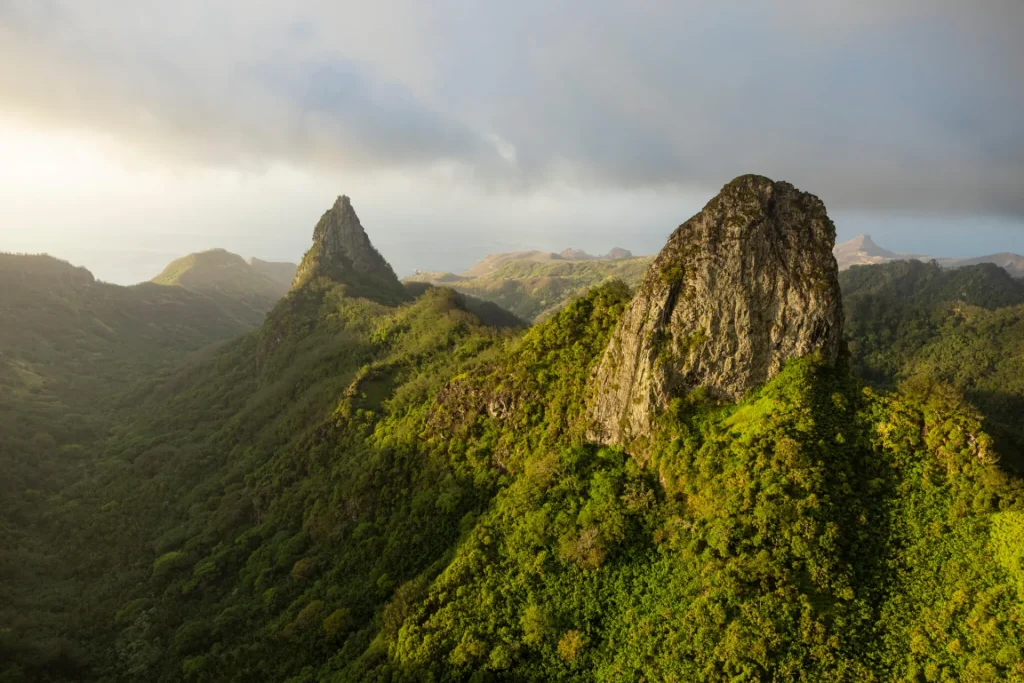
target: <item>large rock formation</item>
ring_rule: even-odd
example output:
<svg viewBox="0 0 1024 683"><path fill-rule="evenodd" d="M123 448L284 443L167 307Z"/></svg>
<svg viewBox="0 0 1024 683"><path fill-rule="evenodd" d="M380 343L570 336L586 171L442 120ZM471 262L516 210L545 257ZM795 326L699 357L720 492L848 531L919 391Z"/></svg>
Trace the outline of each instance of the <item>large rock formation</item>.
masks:
<svg viewBox="0 0 1024 683"><path fill-rule="evenodd" d="M832 253L836 232L822 202L815 196L796 190L792 185L749 174L733 180L696 215L678 228L654 261L614 334L597 369L594 392L588 405L592 426L591 437L600 442L625 444L648 434L653 417L674 397L704 386L712 397L733 400L776 374L786 359L818 351L830 360L837 356L842 334L842 313L836 261Z"/></svg>
<svg viewBox="0 0 1024 683"><path fill-rule="evenodd" d="M323 276L351 287L355 295L390 301L406 297L404 289L390 265L371 243L352 206L349 197L342 195L321 218L315 227L312 246L306 253L295 274L293 287L297 287L315 278Z"/></svg>

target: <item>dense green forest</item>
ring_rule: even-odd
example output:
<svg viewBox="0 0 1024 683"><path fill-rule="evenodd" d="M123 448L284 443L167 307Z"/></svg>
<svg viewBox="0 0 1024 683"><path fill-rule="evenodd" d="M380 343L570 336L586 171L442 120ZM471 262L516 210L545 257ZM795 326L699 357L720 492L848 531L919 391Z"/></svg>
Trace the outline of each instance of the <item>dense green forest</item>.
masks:
<svg viewBox="0 0 1024 683"><path fill-rule="evenodd" d="M712 402L698 392L678 398L659 419L647 460L586 442L585 404L593 369L632 295L627 284L609 281L525 332L507 314L444 288L416 285L375 298L371 288L315 276L285 296L256 331L221 330L222 317L120 317L117 329L95 299L78 299L92 276L45 261L2 264L4 315L0 376L2 392L0 523L0 681L540 681L843 680L1024 681L1024 488L1011 470L1022 443L1015 424L1024 385L1021 283L982 266L942 272L927 263L856 267L842 275L850 350L835 367L810 356L789 362L777 377L736 404ZM26 271L67 279L67 287L27 285ZM161 296L186 296L179 288L162 288Z"/></svg>
<svg viewBox="0 0 1024 683"><path fill-rule="evenodd" d="M985 415L985 430L995 437L1004 466L1024 474L1024 361L1024 281L1010 277L1005 270L989 263L949 270L913 260L874 266L856 266L840 274L846 312L846 325L856 372L877 387L891 388L902 381L942 381L954 387Z"/></svg>
<svg viewBox="0 0 1024 683"><path fill-rule="evenodd" d="M0 450L5 466L5 475L0 482L0 514L30 515L39 510L39 500L69 482L74 466L84 455L84 448L116 424L115 415L151 382L170 373L184 359L214 344L234 338L258 325L274 301L265 302L263 313L229 297L217 297L184 287L169 287L148 283L126 288L96 281L88 271L47 256L0 254L0 436Z"/></svg>

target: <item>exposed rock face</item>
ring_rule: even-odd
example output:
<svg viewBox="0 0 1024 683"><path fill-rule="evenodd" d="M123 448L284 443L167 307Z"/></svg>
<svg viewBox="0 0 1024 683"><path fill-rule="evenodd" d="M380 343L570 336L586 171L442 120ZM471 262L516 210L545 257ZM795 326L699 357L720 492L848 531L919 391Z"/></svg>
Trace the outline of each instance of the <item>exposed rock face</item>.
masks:
<svg viewBox="0 0 1024 683"><path fill-rule="evenodd" d="M832 253L836 232L822 202L816 196L796 190L792 185L749 174L733 180L696 215L677 229L654 261L613 336L597 369L595 388L588 407L593 424L590 437L604 443L626 444L649 433L652 418L674 397L704 386L712 397L734 400L777 373L786 359L819 351L828 359L836 359L842 335L842 313L836 261Z"/></svg>
<svg viewBox="0 0 1024 683"><path fill-rule="evenodd" d="M314 230L312 246L305 255L295 274L293 286L297 286L314 277L323 275L342 282L353 272L392 281L400 287L397 277L389 264L372 245L353 208L349 197L343 195L338 198L333 207L323 215Z"/></svg>
<svg viewBox="0 0 1024 683"><path fill-rule="evenodd" d="M633 256L632 251L618 247L615 247L609 251L605 258L613 260L632 258Z"/></svg>

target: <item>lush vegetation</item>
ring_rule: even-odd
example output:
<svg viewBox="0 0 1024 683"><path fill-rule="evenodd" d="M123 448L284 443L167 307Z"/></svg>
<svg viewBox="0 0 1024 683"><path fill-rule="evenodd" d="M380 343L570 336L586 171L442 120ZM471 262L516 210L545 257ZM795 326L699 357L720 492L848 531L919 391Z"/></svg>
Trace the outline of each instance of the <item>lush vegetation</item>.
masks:
<svg viewBox="0 0 1024 683"><path fill-rule="evenodd" d="M631 296L618 280L595 288L526 332L509 329L500 313L445 288L415 287L378 301L353 296L354 286L317 278L283 298L260 329L193 358L120 402L116 419L82 436L73 458L61 458L20 508L8 513L0 572L0 681L552 681L831 680L1024 681L1024 488L1004 469L986 423L959 375L937 371L946 337L975 327L950 316L1007 316L1002 327L976 327L977 334L1011 338L1015 310L892 294L892 280L875 286L855 268L860 285L847 304L853 338L850 357L831 368L810 357L790 362L778 377L738 404L712 404L698 394L681 397L661 416L646 459L586 442L585 410L592 370ZM978 377L1014 387L1002 357ZM900 328L909 311L935 326ZM869 388L851 373L851 365L883 387ZM4 430L3 464L17 462ZM925 374L912 368L930 358Z"/></svg>
<svg viewBox="0 0 1024 683"><path fill-rule="evenodd" d="M846 314L846 326L856 371L876 386L891 388L900 382L918 377L946 382L960 390L985 416L986 428L995 438L1005 466L1024 473L1024 429L1020 418L1024 413L1024 284L990 263L944 271L936 265L917 262L897 262L883 265L854 267L841 274Z"/></svg>
<svg viewBox="0 0 1024 683"><path fill-rule="evenodd" d="M264 262L255 260L250 264L237 255L221 249L214 249L184 256L170 263L152 282L161 285L182 287L205 295L217 301L226 303L255 324L260 323L268 310L289 291L296 267L292 264Z"/></svg>

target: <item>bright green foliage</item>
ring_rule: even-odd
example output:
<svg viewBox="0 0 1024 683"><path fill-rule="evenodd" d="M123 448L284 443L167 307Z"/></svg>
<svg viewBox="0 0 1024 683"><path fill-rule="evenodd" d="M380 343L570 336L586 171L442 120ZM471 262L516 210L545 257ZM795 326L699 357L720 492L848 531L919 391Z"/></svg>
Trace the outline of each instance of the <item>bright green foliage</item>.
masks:
<svg viewBox="0 0 1024 683"><path fill-rule="evenodd" d="M995 558L1012 579L1016 579L1021 600L1024 601L1024 512L1012 510L996 514L993 519L991 543L994 549Z"/></svg>
<svg viewBox="0 0 1024 683"><path fill-rule="evenodd" d="M35 600L13 636L0 628L0 676L12 680L223 681L415 681L1024 680L1024 608L1020 546L1024 497L1020 481L1002 471L981 417L951 384L917 378L892 394L864 388L842 361L832 368L811 357L791 361L777 377L738 405L714 405L692 394L658 417L643 463L624 450L587 443L586 405L595 366L631 295L620 281L598 287L523 334L487 325L466 298L448 289L407 289L409 302L353 298L353 286L319 278L288 294L259 329L195 360L125 405L117 425L83 443L81 474L38 499L52 544L30 546L60 571L16 584ZM39 529L12 523L11 538L31 538ZM40 598L57 590L67 603L52 607ZM54 648L67 656L41 657L38 647Z"/></svg>

